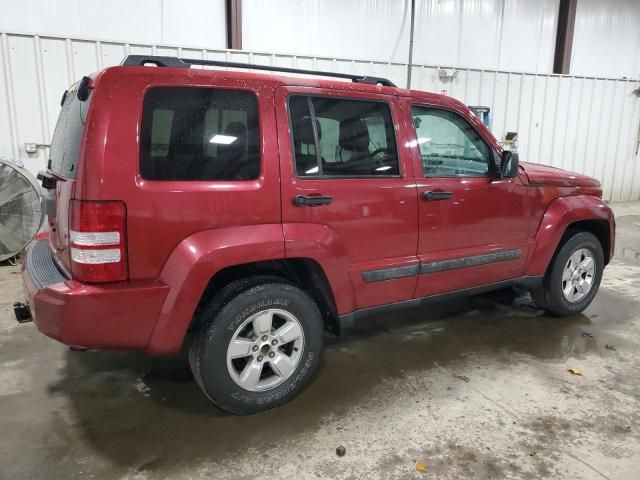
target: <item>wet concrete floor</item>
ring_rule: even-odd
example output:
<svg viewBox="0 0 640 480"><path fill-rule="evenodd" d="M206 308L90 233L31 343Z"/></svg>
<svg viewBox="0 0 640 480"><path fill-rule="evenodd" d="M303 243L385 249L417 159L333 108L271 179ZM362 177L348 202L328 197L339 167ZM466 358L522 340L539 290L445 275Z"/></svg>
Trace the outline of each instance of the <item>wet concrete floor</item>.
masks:
<svg viewBox="0 0 640 480"><path fill-rule="evenodd" d="M277 479L513 478L640 479L640 289L640 204L618 205L618 248L616 261L607 268L599 296L584 314L565 319L550 318L533 307L527 294L504 292L362 320L349 338L328 338L322 366L313 384L297 399L282 407L249 418L226 415L208 403L195 384L184 357L160 359L129 352L74 352L40 334L33 325L16 325L9 310L12 302L22 297L18 267L0 266L0 479L96 478L101 479ZM339 458L334 450L342 444L347 454ZM580 368L582 377L570 374L568 368ZM416 462L424 464L426 473L416 470Z"/></svg>

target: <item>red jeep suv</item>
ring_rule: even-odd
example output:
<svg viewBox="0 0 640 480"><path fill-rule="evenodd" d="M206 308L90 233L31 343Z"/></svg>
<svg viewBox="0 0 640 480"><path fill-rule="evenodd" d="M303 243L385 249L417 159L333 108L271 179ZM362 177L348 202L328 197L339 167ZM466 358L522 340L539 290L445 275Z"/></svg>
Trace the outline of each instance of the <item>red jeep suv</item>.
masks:
<svg viewBox="0 0 640 480"><path fill-rule="evenodd" d="M174 354L186 345L195 379L211 401L226 411L244 415L282 404L301 392L319 365L325 330L338 334L342 326L367 313L516 285L531 291L535 304L556 316L580 313L593 299L614 249L614 216L602 199L600 183L592 178L537 164L519 164L517 154L505 150L464 104L445 96L398 88L382 78L165 57L128 56L123 63L82 79L64 94L46 171L40 173L50 230L31 243L23 263L23 279L27 302L14 306L19 321L34 320L39 331L70 346L105 349L138 349L154 354ZM287 77L254 70L282 71L299 75Z"/></svg>

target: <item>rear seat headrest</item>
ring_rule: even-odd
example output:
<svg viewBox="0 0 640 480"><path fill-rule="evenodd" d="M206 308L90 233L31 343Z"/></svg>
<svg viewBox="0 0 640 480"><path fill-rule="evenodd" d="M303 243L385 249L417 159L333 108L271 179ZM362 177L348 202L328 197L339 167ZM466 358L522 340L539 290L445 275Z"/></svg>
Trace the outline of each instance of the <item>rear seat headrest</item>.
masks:
<svg viewBox="0 0 640 480"><path fill-rule="evenodd" d="M345 150L355 152L364 152L368 151L370 141L369 132L366 123L360 118L349 118L351 119L342 120L339 125L339 145Z"/></svg>

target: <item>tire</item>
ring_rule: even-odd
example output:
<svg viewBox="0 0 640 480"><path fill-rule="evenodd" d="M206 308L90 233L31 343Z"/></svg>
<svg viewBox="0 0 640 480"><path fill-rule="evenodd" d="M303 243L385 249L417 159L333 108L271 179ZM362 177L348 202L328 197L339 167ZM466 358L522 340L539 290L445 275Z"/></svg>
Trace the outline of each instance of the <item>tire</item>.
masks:
<svg viewBox="0 0 640 480"><path fill-rule="evenodd" d="M315 303L305 292L294 286L286 283L260 283L253 278L232 283L205 305L197 315L194 328L189 337L189 359L192 371L199 386L211 401L224 411L239 415L252 414L284 404L300 393L314 376L319 364L324 338L324 327L320 311ZM285 341L295 336L295 340ZM256 329L262 329L259 335Z"/></svg>
<svg viewBox="0 0 640 480"><path fill-rule="evenodd" d="M597 293L601 281L604 268L604 255L602 245L595 235L588 232L578 232L569 238L562 246L554 257L541 287L530 293L535 304L552 315L562 317L578 314L587 308ZM572 265L586 265L582 270L576 271L570 276L569 272L573 269ZM589 263L585 263L588 257L593 263L593 271L590 276L587 271ZM568 264L573 255L575 262L571 265ZM590 277L591 283L586 287ZM570 284L575 281L575 286Z"/></svg>

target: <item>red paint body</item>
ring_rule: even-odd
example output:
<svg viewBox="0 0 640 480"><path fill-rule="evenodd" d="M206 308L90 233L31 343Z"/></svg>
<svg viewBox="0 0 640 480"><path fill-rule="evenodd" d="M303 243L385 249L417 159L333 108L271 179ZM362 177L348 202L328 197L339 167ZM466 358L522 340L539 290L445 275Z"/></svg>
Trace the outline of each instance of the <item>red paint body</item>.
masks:
<svg viewBox="0 0 640 480"><path fill-rule="evenodd" d="M614 219L610 209L600 200L601 190L598 181L580 175L531 164L523 164L519 176L510 179L482 178L424 178L410 112L411 105L438 106L452 110L466 118L499 156L503 152L494 137L464 105L450 97L394 88L320 79L289 78L270 75L209 70L113 66L93 76L93 95L81 148L77 179L57 182L57 213L49 240L58 264L70 271L68 214L70 199L125 201L127 212L128 282L87 286L72 279L38 290L25 270L24 285L38 329L63 343L88 347L138 349L164 354L179 351L197 306L211 279L224 268L267 260L298 258L314 260L326 275L338 316L365 308L522 277L543 275L567 227L577 221L598 220L608 224L610 257L613 253ZM253 181L148 181L139 172L139 138L144 92L152 86L199 86L249 90L257 95L261 142L261 176ZM384 101L391 107L400 159L400 178L344 179L300 179L295 176L286 99L292 92ZM523 251L519 259L371 283L363 281L362 272L515 249ZM333 204L320 208L296 208L291 200L297 195L314 193L333 196ZM450 201L422 202L423 191L453 191Z"/></svg>

